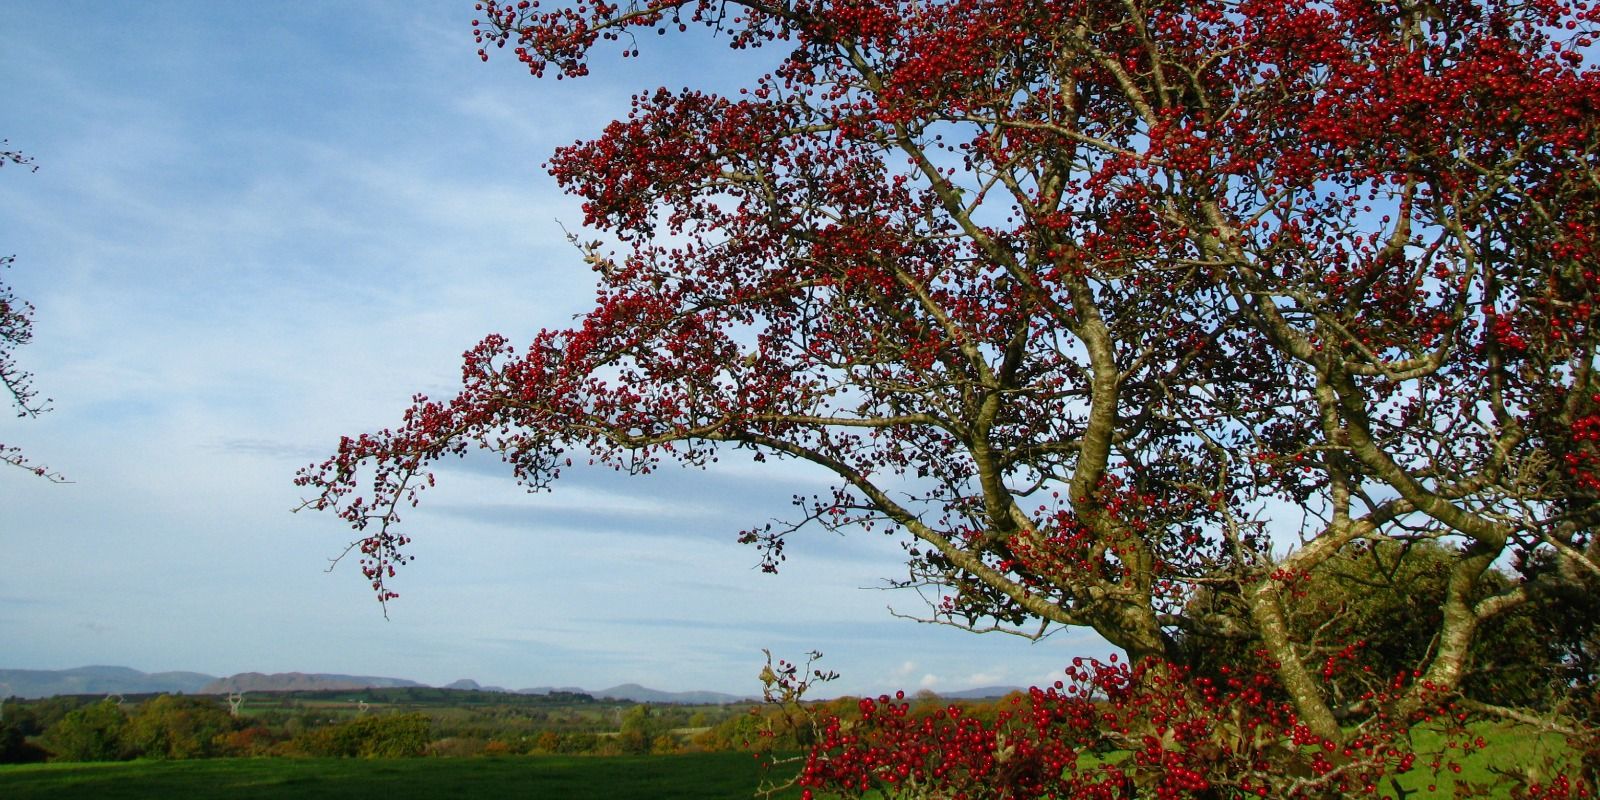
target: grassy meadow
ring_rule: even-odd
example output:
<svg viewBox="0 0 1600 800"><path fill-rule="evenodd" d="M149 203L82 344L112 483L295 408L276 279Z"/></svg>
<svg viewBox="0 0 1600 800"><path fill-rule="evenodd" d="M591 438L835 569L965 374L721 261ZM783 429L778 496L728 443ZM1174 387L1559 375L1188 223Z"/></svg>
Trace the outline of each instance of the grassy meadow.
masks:
<svg viewBox="0 0 1600 800"><path fill-rule="evenodd" d="M620 757L569 757L557 756L451 759L425 758L399 759L225 759L0 766L0 796L10 800L136 800L225 797L234 800L261 800L292 797L302 800L415 800L464 797L593 800L745 800L763 776L758 764L748 753L708 753L691 755ZM790 800L800 794L792 790L777 796Z"/></svg>

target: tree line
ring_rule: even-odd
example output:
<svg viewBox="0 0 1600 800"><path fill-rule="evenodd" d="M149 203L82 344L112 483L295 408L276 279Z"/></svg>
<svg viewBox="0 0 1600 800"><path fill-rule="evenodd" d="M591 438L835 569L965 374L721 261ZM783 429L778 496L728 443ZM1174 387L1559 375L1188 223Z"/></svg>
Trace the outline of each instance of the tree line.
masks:
<svg viewBox="0 0 1600 800"><path fill-rule="evenodd" d="M384 757L553 754L637 755L769 747L776 743L797 746L792 733L774 738L761 732L772 729L761 709L744 706L681 707L589 702L543 709L516 702L494 703L475 696L463 705L450 705L433 696L424 703L371 705L364 712L352 703L261 698L236 716L220 698L161 694L128 701L82 697L60 697L41 700L6 699L0 719L0 763L237 757Z"/></svg>

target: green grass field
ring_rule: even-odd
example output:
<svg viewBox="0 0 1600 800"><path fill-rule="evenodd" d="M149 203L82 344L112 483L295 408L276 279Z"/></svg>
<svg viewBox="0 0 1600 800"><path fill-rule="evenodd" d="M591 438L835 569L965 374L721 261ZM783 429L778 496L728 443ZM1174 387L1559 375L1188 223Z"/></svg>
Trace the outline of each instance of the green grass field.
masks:
<svg viewBox="0 0 1600 800"><path fill-rule="evenodd" d="M351 759L223 759L187 761L142 761L119 763L0 766L0 796L9 800L49 799L54 800L149 800L153 798L233 798L239 800L294 797L309 800L413 800L466 797L595 800L749 799L762 774L749 753L712 753L676 756L624 757L535 757L371 760ZM796 790L779 796L789 800L800 796Z"/></svg>
<svg viewBox="0 0 1600 800"><path fill-rule="evenodd" d="M133 800L224 797L246 800L287 797L335 800L404 800L454 797L549 798L553 800L740 799L751 797L763 775L760 765L746 753L706 753L671 756L609 757L542 756L493 758L327 759L229 759L82 764L77 762L0 767L0 799L25 800L33 798ZM1543 762L1546 756L1565 757L1565 749L1556 737L1531 735L1512 726L1481 725L1477 730L1492 743L1490 750L1459 758L1463 770L1436 776L1423 764L1399 779L1407 800L1447 800L1455 796L1453 782L1461 778L1498 793L1494 769L1519 771ZM1445 746L1439 735L1418 729L1415 743L1424 751ZM1386 781L1378 796L1395 798L1393 786ZM778 797L793 800L800 794L792 789Z"/></svg>

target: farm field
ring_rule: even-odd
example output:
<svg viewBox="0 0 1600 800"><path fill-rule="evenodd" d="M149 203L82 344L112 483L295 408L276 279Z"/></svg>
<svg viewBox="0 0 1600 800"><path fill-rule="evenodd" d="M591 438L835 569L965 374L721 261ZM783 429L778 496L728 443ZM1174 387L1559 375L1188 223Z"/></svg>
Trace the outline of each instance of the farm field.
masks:
<svg viewBox="0 0 1600 800"><path fill-rule="evenodd" d="M223 797L245 800L288 797L335 800L415 800L462 797L526 798L559 800L742 799L750 797L762 773L749 753L710 753L672 756L612 757L569 757L557 756L461 759L228 759L0 766L0 796L12 800L130 800ZM778 798L798 798L799 791L788 791Z"/></svg>

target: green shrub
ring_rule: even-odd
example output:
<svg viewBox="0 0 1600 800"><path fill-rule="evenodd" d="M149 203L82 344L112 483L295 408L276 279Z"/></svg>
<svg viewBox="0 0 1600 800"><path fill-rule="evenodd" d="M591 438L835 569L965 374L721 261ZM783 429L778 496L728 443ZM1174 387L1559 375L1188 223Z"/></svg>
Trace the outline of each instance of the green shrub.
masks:
<svg viewBox="0 0 1600 800"><path fill-rule="evenodd" d="M127 724L127 718L119 706L108 699L70 712L45 732L44 743L56 761L108 761L121 760L132 755L122 742L122 734Z"/></svg>
<svg viewBox="0 0 1600 800"><path fill-rule="evenodd" d="M160 695L145 702L129 721L123 733L123 744L132 753L144 758L167 759L207 758L221 754L221 747L227 736L238 726L229 712L206 700L172 695Z"/></svg>
<svg viewBox="0 0 1600 800"><path fill-rule="evenodd" d="M348 722L307 732L295 738L295 749L306 755L321 757L391 758L417 756L425 752L431 740L431 720L423 712L383 716L364 716Z"/></svg>
<svg viewBox="0 0 1600 800"><path fill-rule="evenodd" d="M47 760L49 753L42 748L28 741L24 726L13 724L8 720L0 723L0 764L34 763Z"/></svg>

